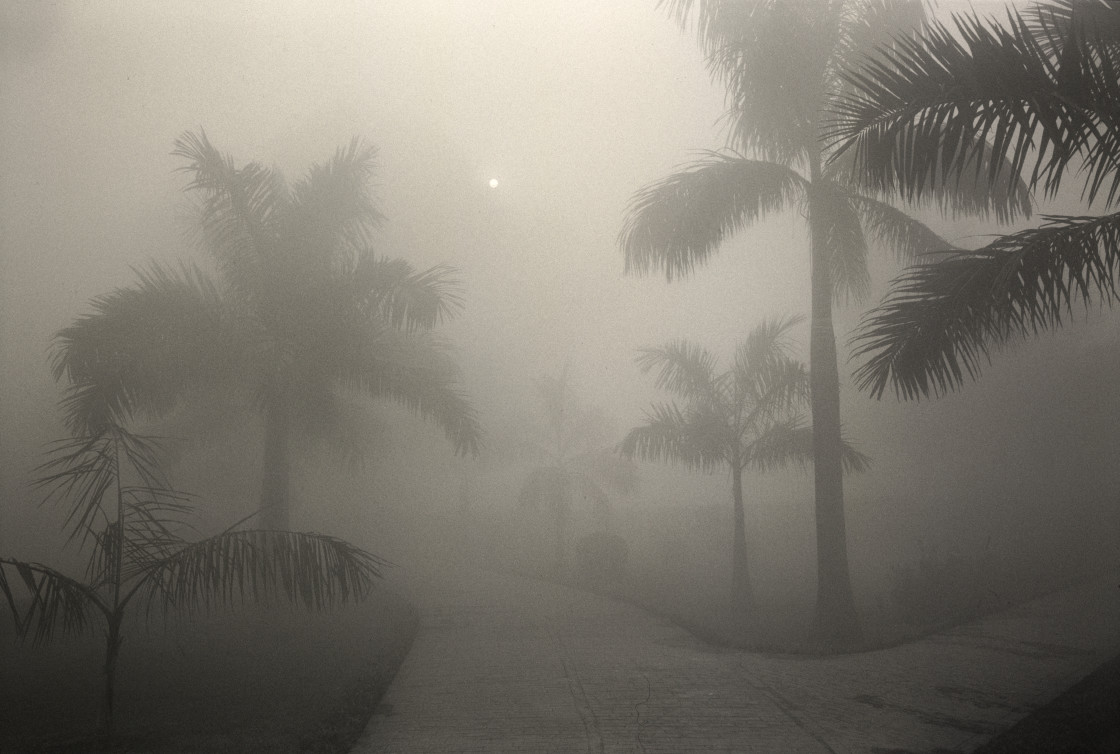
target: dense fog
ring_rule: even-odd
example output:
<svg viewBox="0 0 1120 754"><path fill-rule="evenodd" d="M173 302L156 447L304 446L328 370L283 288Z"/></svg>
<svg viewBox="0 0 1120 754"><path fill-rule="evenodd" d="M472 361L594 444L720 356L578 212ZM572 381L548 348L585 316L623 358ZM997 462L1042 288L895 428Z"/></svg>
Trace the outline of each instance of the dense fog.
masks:
<svg viewBox="0 0 1120 754"><path fill-rule="evenodd" d="M618 237L628 202L636 190L724 142L722 89L711 82L696 42L645 0L273 3L74 3L11 0L0 5L0 150L0 386L0 554L58 562L61 515L27 485L46 443L65 434L49 364L52 335L89 309L91 298L132 282L146 260L206 259L187 234L191 209L171 146L184 131L200 129L240 163L256 159L294 179L356 136L377 147L376 193L386 220L375 239L378 253L406 258L419 268L445 263L456 268L465 308L438 331L454 345L463 384L487 435L479 458L457 458L440 432L391 402L360 409L370 417L367 458L356 465L310 440L294 454L293 527L342 535L404 564L459 554L533 570L552 553L548 520L518 505L518 489L538 459L526 447L548 439L535 381L566 372L578 404L600 409L601 447L614 446L661 394L635 364L636 349L687 336L728 360L737 341L766 316L809 314L808 235L795 212L757 223L684 280L625 275ZM902 404L889 394L875 401L851 387L847 337L901 267L886 252L871 258L872 291L836 308L845 436L873 460L869 471L846 478L849 548L857 596L868 606L888 593L898 572L927 558L983 563L1032 578L1090 567L1117 556L1120 402L1114 387L1120 356L1117 313L1092 307L1063 328L1000 353L978 381L945 398ZM604 525L628 540L632 567L657 571L665 588L682 588L669 574L724 584L731 517L727 475L640 463L634 492L612 497L609 524L576 505L573 538ZM749 538L759 593L793 595L810 605L815 572L812 472L793 468L744 479ZM176 415L152 430L176 438L172 478L201 498L206 529L221 527L253 511L259 491L261 427L251 419L218 431L197 416ZM1000 228L990 221L944 218L926 209L920 216L952 242L974 247ZM1076 194L1042 209L1079 212ZM807 361L808 323L793 331Z"/></svg>

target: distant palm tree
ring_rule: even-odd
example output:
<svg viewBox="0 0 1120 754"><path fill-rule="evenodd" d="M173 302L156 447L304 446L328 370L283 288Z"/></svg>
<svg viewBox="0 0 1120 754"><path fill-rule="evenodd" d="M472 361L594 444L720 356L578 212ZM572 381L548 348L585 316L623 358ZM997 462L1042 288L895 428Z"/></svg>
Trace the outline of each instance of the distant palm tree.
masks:
<svg viewBox="0 0 1120 754"><path fill-rule="evenodd" d="M69 538L91 548L84 582L42 564L0 557L0 589L20 635L40 643L51 641L58 633L77 635L102 627L105 638L104 682L99 735L107 746L113 734L114 687L124 619L131 608L149 617L152 605L188 611L279 596L313 610L365 597L385 562L341 540L321 535L233 528L199 541L184 540L179 532L188 526L189 497L170 489L158 468L158 443L108 423L97 433L56 444L37 484L52 497L70 505L64 527L70 530Z"/></svg>
<svg viewBox="0 0 1120 754"><path fill-rule="evenodd" d="M201 240L220 274L217 279L190 264L177 270L154 264L139 272L136 283L93 299L93 310L56 335L54 377L69 379L70 391L65 403L69 428L78 436L97 435L104 427L136 415L163 416L188 399L212 400L215 395L241 396L243 405L264 418L264 452L261 503L265 528L286 529L289 521L289 441L296 430L342 441L349 394L393 400L441 426L458 453L476 452L480 431L473 410L458 388L458 370L445 345L430 332L462 306L448 268L440 266L417 272L404 260L376 256L370 248L372 230L381 220L368 187L375 153L355 140L293 185L254 161L239 168L200 132L178 138L174 154L185 159L189 194L199 197L198 226Z"/></svg>
<svg viewBox="0 0 1120 754"><path fill-rule="evenodd" d="M726 467L730 470L734 519L732 570L732 605L749 616L753 602L748 563L742 477L745 470L767 471L794 462L805 464L813 462L813 432L801 412L809 401L809 377L803 364L791 357L788 332L801 318L771 319L755 327L738 347L732 364L726 371L717 371L717 358L709 351L684 339L658 348L643 349L637 361L643 372L657 371L656 384L684 401L684 407L672 402L653 404L647 412L648 424L631 430L620 446L623 456L682 464L687 468L708 471ZM866 469L868 459L844 443L842 458L849 472Z"/></svg>
<svg viewBox="0 0 1120 754"><path fill-rule="evenodd" d="M519 490L519 505L531 509L543 508L553 516L556 540L555 547L555 569L560 574L564 573L567 561L567 548L574 504L577 497L590 503L595 514L605 524L609 518L610 492L629 493L636 484L636 472L633 462L617 456L602 436L605 420L599 411L580 404L574 397L569 379L569 369L567 364L558 377L543 376L535 382L545 413L547 440L538 447L538 455L545 459L545 463L531 470Z"/></svg>
<svg viewBox="0 0 1120 754"><path fill-rule="evenodd" d="M832 307L835 298L862 294L868 282L865 258L871 241L889 249L903 259L947 245L925 226L855 185L847 162L831 161L825 134L830 105L850 86L840 73L864 51L890 39L890 30L911 28L923 22L922 0L747 0L673 0L663 3L683 26L695 14L698 37L708 57L709 71L727 88L729 146L636 193L620 236L628 270L642 274L661 269L670 281L707 262L729 237L766 215L792 209L805 218L810 231L811 285L810 356L814 437L818 593L816 619L821 638L838 647L854 643L860 634L850 582L845 527L839 385ZM1022 193L982 194L947 189L936 196L945 207L1006 215L1026 200Z"/></svg>
<svg viewBox="0 0 1120 754"><path fill-rule="evenodd" d="M859 386L878 398L890 384L901 399L945 394L978 375L993 349L1010 340L1060 326L1077 301L1116 302L1120 247L1120 106L1120 4L1095 0L1059 0L1009 12L1005 24L968 14L930 26L917 36L902 38L847 76L854 88L836 103L837 121L833 133L844 159L853 163L860 181L916 201L961 181L987 180L996 192L1021 179L1053 197L1069 174L1080 172L1082 196L1091 205L1097 200L1110 212L1097 216L1051 216L1043 225L1001 237L974 251L952 250L938 261L906 269L879 307L866 315L853 342L856 355L869 357L855 374ZM978 175L974 166L981 161L991 167Z"/></svg>

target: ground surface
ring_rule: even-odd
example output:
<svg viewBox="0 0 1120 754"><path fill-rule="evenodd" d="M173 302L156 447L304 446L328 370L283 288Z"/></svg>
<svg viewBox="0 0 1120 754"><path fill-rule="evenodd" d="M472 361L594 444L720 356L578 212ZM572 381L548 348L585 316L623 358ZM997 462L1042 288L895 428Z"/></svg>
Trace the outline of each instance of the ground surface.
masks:
<svg viewBox="0 0 1120 754"><path fill-rule="evenodd" d="M1114 754L1120 751L1120 656L1116 656L1052 701L1032 713L1009 729L977 750L974 754L1019 754L1032 751L1043 751L1052 754Z"/></svg>
<svg viewBox="0 0 1120 754"><path fill-rule="evenodd" d="M132 626L121 649L116 712L119 751L152 752L345 752L363 730L371 710L404 656L415 625L415 613L408 603L389 589L377 589L366 603L320 614L305 614L283 607L265 610L243 610L165 626L157 614L148 629ZM98 640L68 641L40 649L19 644L6 625L0 627L0 752L89 751L100 699L103 649Z"/></svg>
<svg viewBox="0 0 1120 754"><path fill-rule="evenodd" d="M1098 582L1055 594L903 646L840 657L781 656L712 648L672 623L633 606L553 584L456 566L407 572L405 587L421 607L421 627L411 652L358 745L355 752L633 751L886 752L969 752L1016 723L1120 652L1120 595L1113 581Z"/></svg>

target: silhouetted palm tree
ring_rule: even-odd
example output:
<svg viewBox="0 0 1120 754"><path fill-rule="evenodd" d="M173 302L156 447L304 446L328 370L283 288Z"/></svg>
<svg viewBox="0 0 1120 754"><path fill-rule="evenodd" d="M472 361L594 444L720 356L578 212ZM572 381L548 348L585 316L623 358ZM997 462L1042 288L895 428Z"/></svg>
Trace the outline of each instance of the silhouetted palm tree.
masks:
<svg viewBox="0 0 1120 754"><path fill-rule="evenodd" d="M475 452L480 432L473 410L457 386L458 370L446 346L431 331L460 307L449 268L440 266L417 272L404 260L376 256L370 248L372 232L381 219L369 190L375 151L356 140L292 185L255 161L239 167L200 134L187 133L176 141L175 154L187 160L188 192L200 199L197 230L219 274L216 278L191 265L177 270L154 264L139 272L135 284L94 299L92 311L58 333L54 358L54 376L69 379L70 391L64 403L69 427L78 436L97 435L104 426L141 414L160 417L193 396L235 395L264 419L264 453L261 498L265 528L288 528L290 440L295 430L338 440L349 407L344 401L349 394L393 400L441 426L459 453Z"/></svg>
<svg viewBox="0 0 1120 754"><path fill-rule="evenodd" d="M838 120L834 133L863 183L916 200L961 181L987 180L999 192L1020 179L1053 197L1067 177L1080 172L1082 195L1089 205L1098 202L1111 212L1097 216L1051 216L1042 226L1005 235L974 251L952 250L937 262L910 267L897 279L881 305L866 316L854 340L856 354L869 357L856 373L858 385L878 398L890 384L902 399L944 394L977 375L994 347L1060 325L1077 301L1115 302L1120 264L1120 213L1115 212L1120 190L1120 4L1093 0L1063 0L1009 12L1005 24L968 14L931 27L884 50L848 77L855 88L837 103ZM990 167L978 174L974 166L982 161Z"/></svg>
<svg viewBox="0 0 1120 754"><path fill-rule="evenodd" d="M754 328L736 350L732 366L720 373L715 355L698 345L682 339L659 348L643 349L637 361L643 372L657 371L656 384L684 401L683 408L674 402L653 404L647 412L648 424L632 429L619 447L624 456L683 464L686 468L710 471L725 467L730 470L734 521L732 569L732 605L748 615L753 602L748 565L742 479L744 470L766 471L795 462L806 464L813 461L813 431L804 422L802 411L809 402L809 377L803 364L789 356L788 330L801 318L768 320ZM850 472L865 469L868 460L845 443L842 457Z"/></svg>
<svg viewBox="0 0 1120 754"><path fill-rule="evenodd" d="M535 382L545 413L545 442L539 444L537 455L546 460L543 464L531 470L519 490L519 504L527 508L543 508L553 516L556 539L555 548L555 569L562 575L566 566L568 541L575 497L590 503L595 513L605 522L609 516L610 491L626 494L636 485L636 471L632 461L620 458L613 452L603 436L605 420L600 411L580 404L574 397L569 379L569 370L567 364L558 377L543 376Z"/></svg>
<svg viewBox="0 0 1120 754"><path fill-rule="evenodd" d="M628 271L645 273L661 269L670 281L706 262L727 238L770 212L797 210L808 222L811 242L811 321L810 352L818 573L817 626L822 639L840 647L857 641L859 632L848 568L843 489L839 383L832 306L835 298L862 293L868 281L865 257L870 243L882 245L904 259L947 244L925 226L852 184L849 163L830 161L824 126L831 105L849 86L839 73L862 52L890 39L889 31L922 23L921 0L841 2L834 0L673 0L665 4L683 25L695 14L699 40L707 54L710 72L727 87L729 146L640 191L634 198L620 237ZM945 190L936 197L943 205L957 210L1006 212L1025 197L1013 192L1002 195Z"/></svg>
<svg viewBox="0 0 1120 754"><path fill-rule="evenodd" d="M45 565L0 557L0 592L12 614L18 633L39 643L51 641L58 633L73 635L104 629L105 643L104 683L100 719L100 736L106 746L113 734L114 685L124 619L132 608L148 617L153 606L188 611L279 596L310 609L323 609L337 603L360 599L369 591L385 562L343 541L318 534L231 529L197 542L182 539L180 532L189 526L190 498L169 488L158 467L158 443L108 422L97 433L56 444L37 484L69 507L65 525L71 539L91 548L84 582Z"/></svg>

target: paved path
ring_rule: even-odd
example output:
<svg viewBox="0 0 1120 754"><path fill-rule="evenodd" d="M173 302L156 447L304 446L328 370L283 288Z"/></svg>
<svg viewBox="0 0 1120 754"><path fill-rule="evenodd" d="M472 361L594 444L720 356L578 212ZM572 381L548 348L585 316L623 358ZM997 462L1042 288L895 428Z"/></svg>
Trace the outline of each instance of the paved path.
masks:
<svg viewBox="0 0 1120 754"><path fill-rule="evenodd" d="M412 576L408 587L421 608L421 627L410 654L354 752L880 752L967 752L1052 698L1120 650L1120 591L1114 581L1079 587L904 646L861 654L827 658L775 656L711 648L672 624L635 607L555 585L485 571L449 568Z"/></svg>

